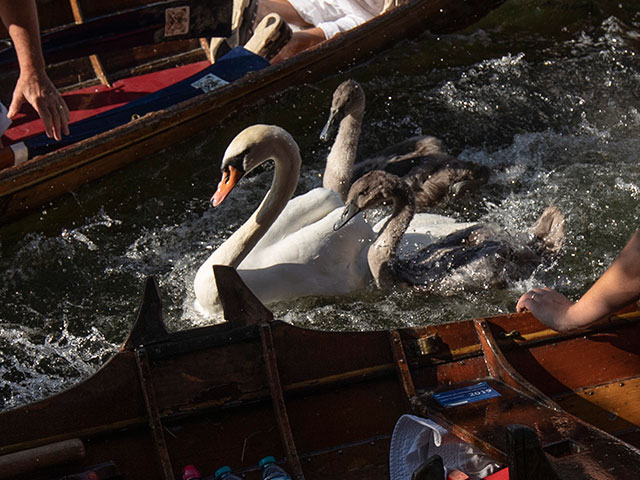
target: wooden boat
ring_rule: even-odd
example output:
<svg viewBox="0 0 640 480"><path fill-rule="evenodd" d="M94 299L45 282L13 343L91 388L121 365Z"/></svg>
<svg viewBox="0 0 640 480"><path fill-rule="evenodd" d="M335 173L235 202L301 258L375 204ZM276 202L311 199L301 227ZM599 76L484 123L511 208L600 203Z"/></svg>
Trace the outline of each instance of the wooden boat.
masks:
<svg viewBox="0 0 640 480"><path fill-rule="evenodd" d="M225 464L247 479L258 479L257 459L272 454L294 478L388 479L389 446L395 422L406 412L430 418L508 467L511 479L634 479L640 470L640 405L637 401L640 382L640 311L614 315L605 323L583 333L561 334L544 328L529 314L512 314L440 325L371 332L316 332L273 320L271 313L254 298L231 267L214 267L227 323L169 334L163 325L160 299L154 280L148 280L136 324L118 352L91 378L56 396L0 414L0 478L36 479L77 478L179 479L182 466L193 464L206 476ZM477 385L496 394L447 403L441 399L462 389L477 392Z"/></svg>
<svg viewBox="0 0 640 480"><path fill-rule="evenodd" d="M15 218L112 171L221 123L234 112L291 86L314 81L349 68L403 39L411 38L427 30L437 33L453 32L469 26L505 0L412 0L346 33L279 63L253 71L218 88L137 114L129 115L125 121L66 146L41 153L23 163L0 170L0 223ZM142 82L146 86L160 77L164 82L180 80L207 66L207 56L198 39L189 37L198 34L204 35L207 30L185 33L174 42L157 32L165 27L150 20L148 27L109 34L104 25L129 25L131 20L117 21L144 8L145 0L122 0L115 2L86 2L82 12L78 0L39 2L42 30L57 40L44 42L46 57L57 61L47 68L54 82L65 93L68 103L83 107L72 113L72 119L83 119L87 114L83 102L94 101L120 105L132 94L126 90L127 80L146 75ZM230 0L211 1L220 19L210 30L217 35L227 26ZM1 91L12 91L16 76L15 67L0 74ZM73 20L94 26L82 28L73 35L59 35ZM0 164L14 165L14 152L6 148L0 154ZM193 3L198 0L164 0L157 5L174 7ZM74 51L90 57L68 60L64 55ZM135 44L155 42L151 45L135 46ZM59 48L58 43L67 44L69 48ZM22 136L34 133L29 128ZM133 87L134 93L145 90ZM22 138L11 138L17 143Z"/></svg>

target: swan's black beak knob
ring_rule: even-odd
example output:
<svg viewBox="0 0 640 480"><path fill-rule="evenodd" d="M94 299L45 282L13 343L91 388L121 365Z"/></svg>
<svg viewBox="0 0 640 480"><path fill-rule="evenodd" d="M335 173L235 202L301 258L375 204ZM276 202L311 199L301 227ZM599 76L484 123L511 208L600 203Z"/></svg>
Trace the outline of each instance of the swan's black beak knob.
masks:
<svg viewBox="0 0 640 480"><path fill-rule="evenodd" d="M228 166L223 170L221 179L219 183L216 191L211 199L211 202L214 207L218 206L228 195L242 177L244 173L243 171L232 166Z"/></svg>

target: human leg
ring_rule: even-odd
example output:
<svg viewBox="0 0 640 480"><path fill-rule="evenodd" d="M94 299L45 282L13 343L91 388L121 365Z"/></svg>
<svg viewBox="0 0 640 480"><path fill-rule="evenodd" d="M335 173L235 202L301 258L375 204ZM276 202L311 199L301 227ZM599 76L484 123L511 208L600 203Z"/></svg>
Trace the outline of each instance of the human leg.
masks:
<svg viewBox="0 0 640 480"><path fill-rule="evenodd" d="M324 32L319 27L315 27L294 32L290 40L272 60L273 64L286 59L293 55L324 41L326 38Z"/></svg>

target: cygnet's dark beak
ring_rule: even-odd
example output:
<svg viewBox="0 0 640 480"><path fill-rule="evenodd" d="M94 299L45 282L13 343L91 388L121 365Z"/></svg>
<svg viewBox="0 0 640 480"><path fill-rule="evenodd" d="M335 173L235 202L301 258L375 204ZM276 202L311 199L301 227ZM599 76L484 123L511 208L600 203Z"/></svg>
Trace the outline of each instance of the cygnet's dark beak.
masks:
<svg viewBox="0 0 640 480"><path fill-rule="evenodd" d="M361 210L356 205L352 203L348 203L345 207L340 218L334 225L333 229L336 231L343 227L349 220L358 214Z"/></svg>
<svg viewBox="0 0 640 480"><path fill-rule="evenodd" d="M340 109L334 110L332 109L329 115L329 117L321 132L320 136L320 140L324 142L328 141L333 137L333 133L337 124L339 123L343 115L342 111Z"/></svg>

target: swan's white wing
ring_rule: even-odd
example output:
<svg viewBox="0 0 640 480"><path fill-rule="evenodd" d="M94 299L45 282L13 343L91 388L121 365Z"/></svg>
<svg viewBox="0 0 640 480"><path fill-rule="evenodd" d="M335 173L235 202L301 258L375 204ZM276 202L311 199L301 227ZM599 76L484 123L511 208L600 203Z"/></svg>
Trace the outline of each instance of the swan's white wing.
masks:
<svg viewBox="0 0 640 480"><path fill-rule="evenodd" d="M327 215L315 222L287 235L278 242L267 246L250 257L248 257L239 265L239 269L253 269L283 263L303 264L315 262L319 259L330 265L339 261L348 263L368 247L374 236L372 229L360 216L353 219L346 226L335 232L333 226L342 213L342 207L335 209Z"/></svg>
<svg viewBox="0 0 640 480"><path fill-rule="evenodd" d="M335 209L344 206L340 197L335 191L322 188L316 188L304 194L291 199L266 233L252 250L246 258L249 258L256 252L280 241L287 236L298 231L307 226L315 223L323 218Z"/></svg>
<svg viewBox="0 0 640 480"><path fill-rule="evenodd" d="M322 268L318 269L316 263L310 264L279 264L259 269L239 270L240 275L247 285L262 302L266 304L294 299L307 296L324 295L341 295L362 287L368 282L360 279L356 282L348 278L343 281Z"/></svg>
<svg viewBox="0 0 640 480"><path fill-rule="evenodd" d="M423 213L417 213L412 220L403 237L397 252L397 256L401 259L406 259L410 258L417 252L435 242L453 233L474 225L476 223L462 222L458 222L453 218L435 214ZM374 232L379 232L388 218L384 218L374 226Z"/></svg>
<svg viewBox="0 0 640 480"><path fill-rule="evenodd" d="M251 259L246 259L239 266L239 274L252 283L250 287L258 297L267 302L312 295L329 295L342 294L366 285L371 278L366 258L366 252L374 237L371 227L360 217L355 218L337 232L333 232L333 226L342 213L342 208L338 208L320 220L287 236L280 241L261 250Z"/></svg>

